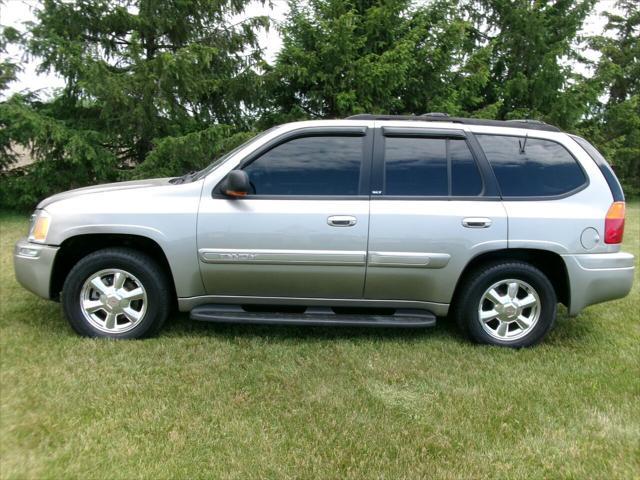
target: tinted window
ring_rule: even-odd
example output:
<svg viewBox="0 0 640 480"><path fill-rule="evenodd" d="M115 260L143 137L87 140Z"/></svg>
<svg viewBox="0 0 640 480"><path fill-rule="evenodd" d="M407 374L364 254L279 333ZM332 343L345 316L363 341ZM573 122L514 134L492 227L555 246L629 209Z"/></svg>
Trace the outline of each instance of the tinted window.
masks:
<svg viewBox="0 0 640 480"><path fill-rule="evenodd" d="M417 138L385 137L385 195L421 196L448 196L448 178L446 152L446 140L433 138Z"/></svg>
<svg viewBox="0 0 640 480"><path fill-rule="evenodd" d="M452 196L475 196L481 193L483 185L479 170L470 150L465 140L459 139L449 139L449 152L451 160L452 188Z"/></svg>
<svg viewBox="0 0 640 480"><path fill-rule="evenodd" d="M482 135L476 135L494 171L504 197L533 196L552 196L569 192L579 187L585 183L584 173L569 152L558 143L552 141L532 138L508 136Z"/></svg>
<svg viewBox="0 0 640 480"><path fill-rule="evenodd" d="M364 137L326 137L306 137L294 139L272 149L244 168L254 186L256 195L358 195L360 169L362 161Z"/></svg>
<svg viewBox="0 0 640 480"><path fill-rule="evenodd" d="M458 196L472 196L480 194L482 190L482 182L478 168L465 140L461 139L419 138L385 137L385 195L420 196L446 196L450 194ZM451 162L451 192L449 192L448 157Z"/></svg>
<svg viewBox="0 0 640 480"><path fill-rule="evenodd" d="M595 161L606 180L612 194L614 201L623 201L625 200L622 188L613 170L606 160L598 150L586 140L580 137L572 135L572 137L590 156Z"/></svg>

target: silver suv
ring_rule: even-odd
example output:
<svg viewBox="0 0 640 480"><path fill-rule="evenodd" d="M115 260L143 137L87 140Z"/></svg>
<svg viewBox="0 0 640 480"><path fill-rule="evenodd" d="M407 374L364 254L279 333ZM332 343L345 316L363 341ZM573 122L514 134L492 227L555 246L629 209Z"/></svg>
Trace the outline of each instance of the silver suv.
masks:
<svg viewBox="0 0 640 480"><path fill-rule="evenodd" d="M91 337L136 338L156 333L174 305L198 320L219 322L416 327L432 326L437 317L451 316L471 339L478 342L513 347L529 346L541 340L554 324L558 301L574 316L588 305L626 296L632 286L635 257L620 251L624 225L624 196L615 176L603 157L585 140L535 121L486 121L431 114L418 117L359 115L343 120L298 122L279 126L262 133L199 172L178 177L102 185L56 194L37 205L29 235L15 246L15 276L28 289L45 298L60 299L73 330Z"/></svg>

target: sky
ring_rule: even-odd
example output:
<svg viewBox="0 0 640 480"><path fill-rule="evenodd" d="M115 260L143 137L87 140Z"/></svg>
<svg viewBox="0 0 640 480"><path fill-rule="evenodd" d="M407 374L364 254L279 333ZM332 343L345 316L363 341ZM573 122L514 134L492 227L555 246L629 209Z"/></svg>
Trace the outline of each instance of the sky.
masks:
<svg viewBox="0 0 640 480"><path fill-rule="evenodd" d="M37 73L37 59L25 58L21 52L15 48L10 48L8 53L12 58L21 59L23 70L19 73L17 81L10 84L6 96L24 90L39 90L43 97L49 96L55 88L63 87L63 80L52 73ZM34 19L34 10L41 3L37 0L4 0L4 3L0 3L0 25L11 26L20 30L24 29L23 23ZM585 22L582 34L597 34L602 32L606 19L601 15L603 11L614 9L615 0L600 0ZM272 9L257 2L251 5L247 10L247 16L268 15L276 24L284 20L287 10L287 0L272 0ZM263 32L260 37L261 44L265 47L267 60L273 61L282 44L277 28L272 28L267 32ZM595 52L586 52L588 57L592 59L598 58ZM582 70L583 75L589 73Z"/></svg>

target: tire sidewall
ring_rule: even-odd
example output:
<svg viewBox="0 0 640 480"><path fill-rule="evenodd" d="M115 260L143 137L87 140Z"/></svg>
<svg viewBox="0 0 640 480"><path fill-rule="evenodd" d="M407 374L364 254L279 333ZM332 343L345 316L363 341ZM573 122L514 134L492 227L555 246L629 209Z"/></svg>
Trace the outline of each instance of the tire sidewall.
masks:
<svg viewBox="0 0 640 480"><path fill-rule="evenodd" d="M73 267L64 284L62 294L63 308L70 324L75 331L83 336L122 339L140 338L151 335L157 331L166 317L169 309L168 294L162 278L162 274L151 259L138 253L133 253L123 249L110 249L103 251L98 251L86 257ZM132 329L122 333L108 333L95 328L85 317L80 306L80 298L83 285L90 276L103 269L120 269L132 274L140 281L147 293L147 303L145 315L141 322Z"/></svg>
<svg viewBox="0 0 640 480"><path fill-rule="evenodd" d="M550 281L540 270L527 264L513 263L504 263L492 266L476 276L468 287L466 298L459 313L470 337L475 341L479 343L517 348L531 346L541 341L553 326L556 318L557 302L555 291ZM507 279L516 279L526 282L536 291L540 299L540 317L530 332L524 336L514 341L502 341L491 336L483 329L478 311L478 306L482 297L488 288L495 283Z"/></svg>

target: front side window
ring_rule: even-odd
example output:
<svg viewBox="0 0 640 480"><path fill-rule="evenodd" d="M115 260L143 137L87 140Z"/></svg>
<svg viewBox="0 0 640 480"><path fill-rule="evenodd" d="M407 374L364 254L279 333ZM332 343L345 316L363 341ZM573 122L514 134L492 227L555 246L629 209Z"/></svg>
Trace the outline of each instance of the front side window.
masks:
<svg viewBox="0 0 640 480"><path fill-rule="evenodd" d="M483 187L482 179L476 162L466 142L461 139L449 139L449 145L451 162L452 192L452 196L476 196L481 194Z"/></svg>
<svg viewBox="0 0 640 480"><path fill-rule="evenodd" d="M584 173L572 155L559 143L548 140L524 137L480 134L477 138L496 175L503 197L537 197L561 195L572 191L585 184L586 179Z"/></svg>
<svg viewBox="0 0 640 480"><path fill-rule="evenodd" d="M385 195L396 196L476 196L481 193L483 185L481 177L473 155L464 139L416 137L385 137Z"/></svg>
<svg viewBox="0 0 640 480"><path fill-rule="evenodd" d="M360 174L363 156L364 136L313 136L296 138L273 148L248 165L244 169L248 175L256 195L296 195L343 196L358 195Z"/></svg>

